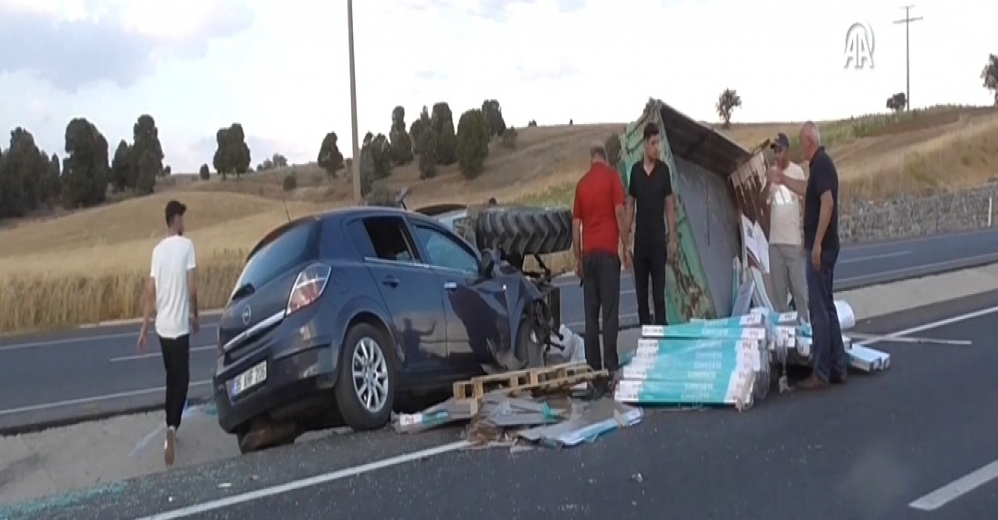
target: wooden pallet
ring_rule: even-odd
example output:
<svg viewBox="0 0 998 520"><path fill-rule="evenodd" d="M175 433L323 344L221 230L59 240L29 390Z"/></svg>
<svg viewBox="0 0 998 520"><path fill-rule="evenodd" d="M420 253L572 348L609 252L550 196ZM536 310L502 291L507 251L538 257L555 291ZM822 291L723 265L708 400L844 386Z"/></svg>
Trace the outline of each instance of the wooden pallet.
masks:
<svg viewBox="0 0 998 520"><path fill-rule="evenodd" d="M609 377L606 370L595 371L584 362L574 362L544 367L534 368L476 377L466 381L457 382L453 384L453 395L456 400L479 399L487 393L498 390L513 394L535 391L548 391L569 387L603 377Z"/></svg>

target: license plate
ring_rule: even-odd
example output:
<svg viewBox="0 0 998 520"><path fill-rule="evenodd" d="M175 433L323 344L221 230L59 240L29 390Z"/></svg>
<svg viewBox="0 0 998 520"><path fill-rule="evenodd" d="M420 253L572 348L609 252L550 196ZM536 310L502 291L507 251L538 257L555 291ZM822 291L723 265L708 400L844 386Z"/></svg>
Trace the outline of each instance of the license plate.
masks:
<svg viewBox="0 0 998 520"><path fill-rule="evenodd" d="M267 377L267 362L263 361L244 372L239 375L230 382L230 396L235 397L247 390L266 381Z"/></svg>

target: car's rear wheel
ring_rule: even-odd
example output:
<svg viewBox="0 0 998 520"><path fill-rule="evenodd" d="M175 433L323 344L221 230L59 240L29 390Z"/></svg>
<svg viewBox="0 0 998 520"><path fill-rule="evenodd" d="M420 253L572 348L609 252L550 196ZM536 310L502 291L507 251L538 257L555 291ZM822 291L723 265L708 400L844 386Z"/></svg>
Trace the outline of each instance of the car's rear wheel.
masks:
<svg viewBox="0 0 998 520"><path fill-rule="evenodd" d="M340 363L339 376L335 390L336 402L347 426L356 431L378 429L387 424L394 404L395 380L394 352L388 340L381 331L366 323L360 323L350 329L343 344L344 352Z"/></svg>

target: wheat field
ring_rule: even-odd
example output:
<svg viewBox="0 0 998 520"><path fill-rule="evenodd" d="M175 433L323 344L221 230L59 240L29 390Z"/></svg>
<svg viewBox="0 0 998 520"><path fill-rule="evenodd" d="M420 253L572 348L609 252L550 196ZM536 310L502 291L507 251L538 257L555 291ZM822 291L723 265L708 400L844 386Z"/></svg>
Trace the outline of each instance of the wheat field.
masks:
<svg viewBox="0 0 998 520"><path fill-rule="evenodd" d="M0 309L0 331L5 334L140 317L140 292L148 271L152 247L165 233L162 209L168 199L176 198L188 205L187 229L198 250L199 293L203 310L221 307L227 299L249 249L266 232L293 217L351 204L351 183L342 177L331 180L313 164L248 175L241 179L190 181L179 175L157 188L160 193L59 216L25 220L0 227ZM821 124L823 138L839 165L844 196L875 199L948 187L972 186L992 178L998 159L998 117L993 110L942 107L913 118L884 119L882 115ZM492 196L502 201L550 205L569 205L575 181L588 165L588 143L624 129L622 124L522 128L516 149L509 150L493 144L484 175L470 182L461 178L455 167L445 167L433 180L419 181L414 164L396 168L387 182L391 187L409 186L411 207L447 201L480 202ZM734 125L724 132L749 149L780 130L795 137L800 123ZM545 259L558 272L570 268L567 254ZM281 181L285 175L296 175L298 187L287 194L280 191Z"/></svg>

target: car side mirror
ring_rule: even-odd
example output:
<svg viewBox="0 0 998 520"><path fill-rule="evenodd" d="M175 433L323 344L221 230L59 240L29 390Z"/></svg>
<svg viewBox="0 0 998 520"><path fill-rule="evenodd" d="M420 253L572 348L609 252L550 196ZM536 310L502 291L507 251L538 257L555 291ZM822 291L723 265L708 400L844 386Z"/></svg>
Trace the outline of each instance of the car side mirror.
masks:
<svg viewBox="0 0 998 520"><path fill-rule="evenodd" d="M486 250L481 253L481 260L479 265L480 269L479 273L481 277L486 278L492 277L495 268L499 263L499 256L497 252L493 250Z"/></svg>

